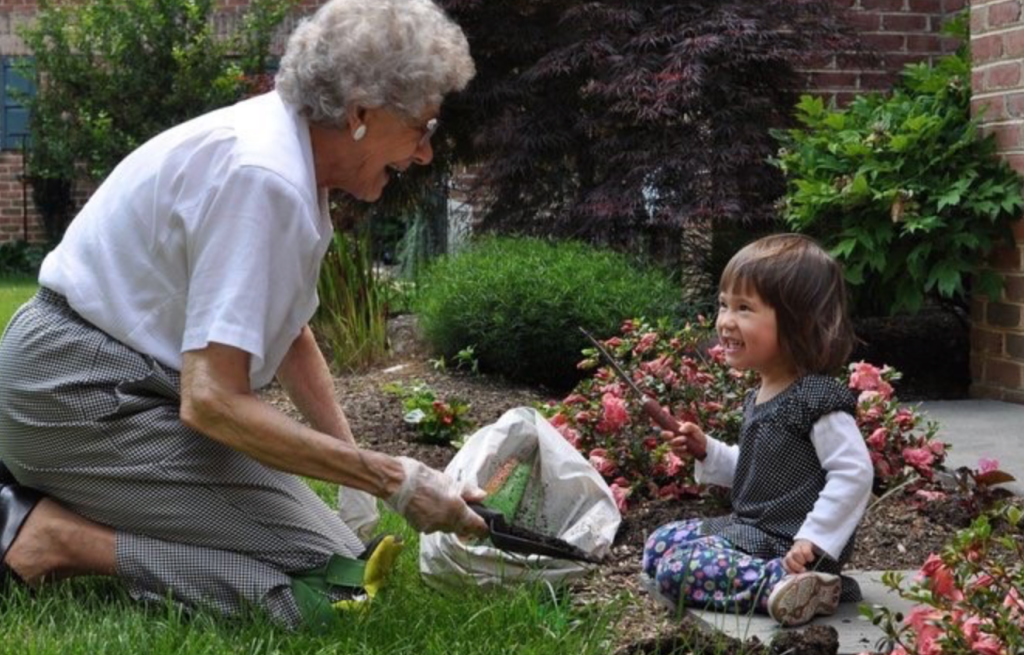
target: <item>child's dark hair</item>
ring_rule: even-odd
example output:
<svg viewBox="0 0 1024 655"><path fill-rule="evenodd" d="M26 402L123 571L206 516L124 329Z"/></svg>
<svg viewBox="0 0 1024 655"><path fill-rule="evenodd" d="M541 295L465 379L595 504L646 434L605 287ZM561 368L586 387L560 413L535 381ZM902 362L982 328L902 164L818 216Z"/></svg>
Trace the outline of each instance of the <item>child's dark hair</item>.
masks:
<svg viewBox="0 0 1024 655"><path fill-rule="evenodd" d="M752 290L775 310L781 351L794 363L800 373L834 374L846 362L853 348L855 338L848 314L846 290L841 266L813 239L798 234L777 234L762 238L744 247L729 261L721 277L720 291Z"/></svg>

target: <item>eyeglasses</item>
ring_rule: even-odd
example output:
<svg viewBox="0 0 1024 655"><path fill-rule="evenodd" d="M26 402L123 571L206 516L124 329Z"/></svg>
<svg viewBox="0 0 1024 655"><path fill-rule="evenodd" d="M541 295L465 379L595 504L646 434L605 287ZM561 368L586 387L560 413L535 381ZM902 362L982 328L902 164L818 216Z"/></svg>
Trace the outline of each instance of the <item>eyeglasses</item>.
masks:
<svg viewBox="0 0 1024 655"><path fill-rule="evenodd" d="M425 126L422 128L423 134L418 144L417 149L421 148L429 142L439 126L439 120L436 118L432 118L426 122Z"/></svg>

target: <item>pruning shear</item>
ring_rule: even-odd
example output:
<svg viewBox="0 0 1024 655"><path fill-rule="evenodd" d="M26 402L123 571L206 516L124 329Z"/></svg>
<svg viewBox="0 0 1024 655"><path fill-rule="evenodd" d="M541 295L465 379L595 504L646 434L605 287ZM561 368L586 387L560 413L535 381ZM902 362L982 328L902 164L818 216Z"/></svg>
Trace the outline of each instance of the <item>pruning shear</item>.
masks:
<svg viewBox="0 0 1024 655"><path fill-rule="evenodd" d="M625 371L620 364L604 345L583 328L579 326L580 330L609 364L614 372L636 395L642 403L642 408L647 415L664 430L675 432L679 430L681 423L668 412L661 407L657 400L643 392Z"/></svg>

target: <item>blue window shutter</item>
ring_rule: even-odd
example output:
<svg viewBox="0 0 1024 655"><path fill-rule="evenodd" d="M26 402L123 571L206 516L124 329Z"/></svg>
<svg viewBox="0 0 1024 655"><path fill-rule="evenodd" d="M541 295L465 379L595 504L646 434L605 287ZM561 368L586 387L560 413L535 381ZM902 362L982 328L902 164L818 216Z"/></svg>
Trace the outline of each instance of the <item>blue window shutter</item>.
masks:
<svg viewBox="0 0 1024 655"><path fill-rule="evenodd" d="M21 76L15 68L18 59L13 57L4 57L2 61L2 79L0 79L0 123L0 149L9 149L14 150L21 149L23 140L27 146L29 138L28 113L11 90L15 90L28 94L34 94L35 90L33 82Z"/></svg>

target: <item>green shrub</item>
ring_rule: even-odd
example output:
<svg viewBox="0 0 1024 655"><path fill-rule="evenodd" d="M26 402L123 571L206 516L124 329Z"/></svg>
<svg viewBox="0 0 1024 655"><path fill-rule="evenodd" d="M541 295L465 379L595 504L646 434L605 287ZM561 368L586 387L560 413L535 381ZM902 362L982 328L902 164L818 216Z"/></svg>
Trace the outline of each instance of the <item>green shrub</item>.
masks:
<svg viewBox="0 0 1024 655"><path fill-rule="evenodd" d="M966 47L934 65L915 64L905 67L902 81L889 96L874 94L857 97L846 110L827 109L820 99L804 96L797 107L797 117L806 127L777 134L782 144L777 163L788 177L788 190L781 210L791 228L819 237L842 262L858 308L863 315L918 310L928 297L965 302L971 280L977 280L977 290L997 297L1002 284L999 276L983 267L988 254L1005 238L1009 244L1009 224L1021 215L1021 178L1005 163L996 159L994 137L980 138L977 120L970 119L971 67Z"/></svg>
<svg viewBox="0 0 1024 655"><path fill-rule="evenodd" d="M273 33L296 0L255 0L246 7L240 27L230 34L218 35L215 30L213 0L93 0L81 3L40 0L35 19L18 30L35 57L24 61L21 70L28 79L43 79L36 96L23 99L30 111L33 149L29 153L30 174L45 179L74 179L80 172L99 180L137 146L163 130L212 109L238 101L247 90L246 75L265 73Z"/></svg>
<svg viewBox="0 0 1024 655"><path fill-rule="evenodd" d="M581 326L600 336L615 334L623 320L638 315L671 316L677 312L679 292L667 276L656 270L633 265L627 257L575 242L555 242L530 238L492 238L479 242L461 254L439 260L423 276L417 302L423 332L435 349L447 358L455 357L459 351L473 345L481 370L501 373L512 379L560 388L568 388L581 377L576 365L587 342L577 328Z"/></svg>
<svg viewBox="0 0 1024 655"><path fill-rule="evenodd" d="M47 252L46 246L38 244L31 244L22 240L0 243L0 276L36 275Z"/></svg>

